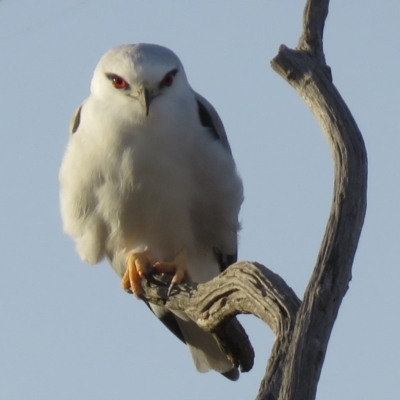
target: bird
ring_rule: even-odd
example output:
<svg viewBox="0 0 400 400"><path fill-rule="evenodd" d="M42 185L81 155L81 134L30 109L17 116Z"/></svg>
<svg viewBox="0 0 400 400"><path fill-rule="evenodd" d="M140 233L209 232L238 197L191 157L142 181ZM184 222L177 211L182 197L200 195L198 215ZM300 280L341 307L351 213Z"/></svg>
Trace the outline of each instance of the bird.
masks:
<svg viewBox="0 0 400 400"><path fill-rule="evenodd" d="M180 283L184 279L200 283L209 281L237 260L238 233L240 229L239 213L243 198L243 185L236 166L222 121L214 107L190 86L182 62L172 50L156 44L139 43L114 47L101 58L93 73L89 97L78 107L70 122L68 141L59 172L60 206L64 232L76 242L76 250L82 260L92 265L106 259L121 279L121 286L128 292L140 295L142 278L152 269L174 273L172 285ZM219 348L214 337L197 326L185 313L146 303L152 312L180 339L188 346L196 368L200 372L216 371L233 381L239 378L239 371Z"/></svg>

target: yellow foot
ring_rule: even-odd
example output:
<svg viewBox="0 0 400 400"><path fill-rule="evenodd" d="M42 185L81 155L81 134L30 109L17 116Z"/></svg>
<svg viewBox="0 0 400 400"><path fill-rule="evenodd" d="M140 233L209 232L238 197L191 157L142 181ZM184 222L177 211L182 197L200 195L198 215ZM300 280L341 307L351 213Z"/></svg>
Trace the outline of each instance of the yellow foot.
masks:
<svg viewBox="0 0 400 400"><path fill-rule="evenodd" d="M181 249L174 258L172 262L156 262L153 266L156 271L162 273L174 273L170 286L168 290L168 295L170 295L174 287L178 284L184 279L190 281L191 279L187 269L186 253L185 249Z"/></svg>
<svg viewBox="0 0 400 400"><path fill-rule="evenodd" d="M122 279L121 284L122 288L126 291L130 291L138 297L142 291L140 283L141 278L149 271L155 260L151 252L147 250L139 253L132 253L128 258L126 271Z"/></svg>

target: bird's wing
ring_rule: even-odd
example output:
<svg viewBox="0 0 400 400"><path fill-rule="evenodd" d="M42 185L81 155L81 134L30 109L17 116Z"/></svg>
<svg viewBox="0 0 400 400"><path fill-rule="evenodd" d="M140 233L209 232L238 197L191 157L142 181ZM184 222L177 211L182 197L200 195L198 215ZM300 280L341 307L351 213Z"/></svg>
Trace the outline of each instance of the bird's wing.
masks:
<svg viewBox="0 0 400 400"><path fill-rule="evenodd" d="M231 150L225 130L222 121L214 107L202 96L198 93L194 92L198 107L198 112L200 120L202 125L209 128L212 135L216 140L220 141L224 148L231 154Z"/></svg>
<svg viewBox="0 0 400 400"><path fill-rule="evenodd" d="M81 118L81 113L84 103L82 103L73 114L70 121L69 130L69 134L72 135L78 130L80 124Z"/></svg>
<svg viewBox="0 0 400 400"><path fill-rule="evenodd" d="M198 327L196 323L180 313L179 316L163 307L146 302L146 304L149 308L159 319L170 330L184 343L189 347L196 369L200 372L206 372L212 369L216 370L229 379L235 381L239 378L239 372L237 368L233 367L231 363L226 356L221 350L212 335Z"/></svg>
<svg viewBox="0 0 400 400"><path fill-rule="evenodd" d="M202 331L193 321L183 320L169 310L163 307L153 305L146 302L146 304L149 308L171 332L175 334L180 340L188 345L196 366L198 370L204 372L208 370L211 361L213 369L221 371L225 371L229 363L224 355L216 356L220 352L214 339L208 334ZM231 154L231 150L223 124L215 108L203 97L199 93L194 92L195 97L197 102L199 118L202 125L208 128L213 138L219 141L225 150ZM237 251L233 254L225 254L218 248L214 246L213 251L221 272L230 265L237 261ZM229 379L234 380L238 379L238 371L235 368L222 374ZM212 354L212 360L208 359L210 354Z"/></svg>
<svg viewBox="0 0 400 400"><path fill-rule="evenodd" d="M170 311L167 308L149 303L149 302L145 301L145 303L154 314L172 333L186 345L186 341L178 324L175 315Z"/></svg>
<svg viewBox="0 0 400 400"><path fill-rule="evenodd" d="M213 249L214 255L216 258L220 268L220 272L222 272L227 269L230 265L234 264L237 260L237 251L233 254L225 254L221 252L218 248L214 247Z"/></svg>
<svg viewBox="0 0 400 400"><path fill-rule="evenodd" d="M225 130L222 121L214 107L202 96L198 93L194 92L198 107L198 113L202 125L209 128L210 132L215 139L221 142L222 146L231 154L231 150ZM215 247L212 249L220 267L221 272L225 270L229 266L237 261L237 251L233 254L225 254Z"/></svg>

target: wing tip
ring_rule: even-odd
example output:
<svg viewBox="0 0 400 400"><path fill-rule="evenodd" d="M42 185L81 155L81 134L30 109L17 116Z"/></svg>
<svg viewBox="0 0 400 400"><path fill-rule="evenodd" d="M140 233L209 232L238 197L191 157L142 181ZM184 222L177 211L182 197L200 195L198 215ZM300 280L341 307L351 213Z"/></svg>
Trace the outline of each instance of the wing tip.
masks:
<svg viewBox="0 0 400 400"><path fill-rule="evenodd" d="M240 375L239 370L236 368L234 368L226 372L220 374L222 375L228 379L232 381L236 381L239 379Z"/></svg>

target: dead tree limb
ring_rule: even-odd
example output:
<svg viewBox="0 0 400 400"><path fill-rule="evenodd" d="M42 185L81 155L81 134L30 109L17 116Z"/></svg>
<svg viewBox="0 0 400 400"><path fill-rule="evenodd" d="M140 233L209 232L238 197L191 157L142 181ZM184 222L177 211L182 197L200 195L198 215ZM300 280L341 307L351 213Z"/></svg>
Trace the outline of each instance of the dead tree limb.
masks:
<svg viewBox="0 0 400 400"><path fill-rule="evenodd" d="M350 112L333 83L330 69L326 64L323 49L323 30L329 4L329 0L307 0L303 20L303 31L297 48L293 50L282 45L277 56L271 62L271 67L294 88L308 105L324 131L332 151L335 173L333 202L325 233L315 267L301 304L296 295L280 277L257 263L237 263L213 280L202 285L190 283L180 285L177 291L168 297L166 282L171 278L161 277L162 283L153 283L151 279L142 281L143 296L146 300L172 309L184 311L204 329L213 333L224 350L235 364L245 371L251 369L253 357L252 348L244 331L234 318L238 314L252 314L266 322L275 334L276 338L257 399L262 400L315 400L316 390L330 335L342 300L347 290L351 275L351 268L361 232L366 210L367 166L367 155L361 134Z"/></svg>
<svg viewBox="0 0 400 400"><path fill-rule="evenodd" d="M322 44L324 22L328 11L329 0L308 0L305 9L303 31L297 49L293 51L281 45L279 53L271 62L272 68L284 78L300 95L308 105L325 133L332 151L335 175L333 201L330 215L315 267L298 314L287 360L279 399L302 400L314 399L319 378L330 334L342 300L348 288L352 265L362 228L366 210L367 172L367 155L362 136L350 111L332 82L330 70L325 63Z"/></svg>
<svg viewBox="0 0 400 400"><path fill-rule="evenodd" d="M275 377L282 377L282 362L286 355L296 319L296 315L300 305L300 301L294 292L279 276L260 264L247 262L238 262L212 280L204 284L190 282L179 285L179 289L168 296L168 290L171 276L154 276L142 282L143 295L144 299L154 304L161 305L173 310L183 311L203 329L214 334L220 346L236 366L240 367L242 372L248 372L253 367L254 352L245 332L241 326L234 317L239 314L252 314L264 321L276 335L273 353L269 361L268 373L274 383L281 381Z"/></svg>

